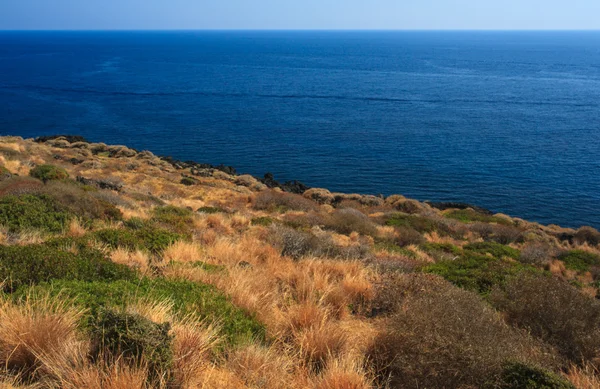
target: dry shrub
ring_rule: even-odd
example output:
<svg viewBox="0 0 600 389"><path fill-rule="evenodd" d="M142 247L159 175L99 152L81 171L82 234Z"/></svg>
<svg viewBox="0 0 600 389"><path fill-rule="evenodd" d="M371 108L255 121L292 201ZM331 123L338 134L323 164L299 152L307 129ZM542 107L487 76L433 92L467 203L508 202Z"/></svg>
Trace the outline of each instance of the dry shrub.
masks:
<svg viewBox="0 0 600 389"><path fill-rule="evenodd" d="M390 377L391 388L443 388L480 387L500 377L503 363L508 360L528 360L536 354L536 343L524 335L508 327L494 310L481 300L478 295L458 288L436 277L413 275L398 279L400 294L397 298L399 308L390 318L387 326L378 337L369 353L381 377Z"/></svg>
<svg viewBox="0 0 600 389"><path fill-rule="evenodd" d="M551 277L524 273L508 281L502 291L498 289L494 290L491 296L491 300L495 307L504 312L509 323L527 330L534 336L539 338L554 346L562 356L575 363L592 362L599 366L598 360L600 348L600 302L583 294L567 282Z"/></svg>
<svg viewBox="0 0 600 389"><path fill-rule="evenodd" d="M307 366L318 371L321 370L330 359L339 357L344 354L348 347L348 336L342 328L334 322L325 321L316 326L310 327L296 334L296 338L294 342L300 350L302 356Z"/></svg>
<svg viewBox="0 0 600 389"><path fill-rule="evenodd" d="M77 324L81 318L82 312L69 308L67 302L59 298L52 298L48 296L42 296L35 299L29 297L19 305L6 301L0 301L0 364L10 370L31 374L40 366L39 355L45 353L53 353L60 349L62 345L76 338Z"/></svg>
<svg viewBox="0 0 600 389"><path fill-rule="evenodd" d="M0 196L13 195L17 196L25 194L29 194L38 193L44 186L42 182L36 179L27 177L14 176L10 178L5 180L0 183Z"/></svg>
<svg viewBox="0 0 600 389"><path fill-rule="evenodd" d="M358 210L352 208L336 209L326 221L326 227L342 234L349 234L353 232L357 232L363 235L376 235L377 229L374 224L370 221L368 217Z"/></svg>
<svg viewBox="0 0 600 389"><path fill-rule="evenodd" d="M410 227L398 226L400 227L396 227L396 234L394 239L394 243L401 247L412 245L418 245L424 242L425 240L424 236L420 233L414 229Z"/></svg>
<svg viewBox="0 0 600 389"><path fill-rule="evenodd" d="M556 255L556 249L548 244L540 242L535 242L525 245L521 250L519 260L524 263L539 266L544 266L549 263L552 258Z"/></svg>
<svg viewBox="0 0 600 389"><path fill-rule="evenodd" d="M282 192L278 192L271 190L267 190L259 193L254 200L253 204L253 208L259 210L265 210L270 212L291 210L308 212L309 211L318 209L318 205L313 201L296 194Z"/></svg>
<svg viewBox="0 0 600 389"><path fill-rule="evenodd" d="M597 230L591 227L584 226L577 230L574 236L574 242L578 244L582 244L586 243L592 246L596 246L600 244L600 232Z"/></svg>
<svg viewBox="0 0 600 389"><path fill-rule="evenodd" d="M523 237L523 233L519 228L511 226L499 224L493 224L478 222L470 225L470 230L478 234L480 237L486 241L492 241L506 245L515 242L521 241Z"/></svg>
<svg viewBox="0 0 600 389"><path fill-rule="evenodd" d="M372 382L368 377L366 373L360 364L353 361L335 359L327 364L327 366L316 384L315 389L370 389L374 387Z"/></svg>

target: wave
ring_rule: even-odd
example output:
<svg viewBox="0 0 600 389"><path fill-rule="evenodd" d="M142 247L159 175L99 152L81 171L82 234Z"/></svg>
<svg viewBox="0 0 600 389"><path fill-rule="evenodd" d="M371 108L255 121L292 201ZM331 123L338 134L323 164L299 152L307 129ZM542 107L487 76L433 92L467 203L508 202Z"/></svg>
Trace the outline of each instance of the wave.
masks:
<svg viewBox="0 0 600 389"><path fill-rule="evenodd" d="M396 97L364 96L327 95L305 94L270 94L254 93L232 92L198 91L189 90L185 91L116 91L93 89L71 88L64 88L30 85L6 85L0 85L0 89L10 90L45 91L61 93L82 94L106 96L130 96L153 97L195 96L210 97L249 98L297 99L340 100L349 101L401 103L408 104L497 104L531 106L564 106L579 107L600 108L600 103L580 103L565 101L533 101L470 99L427 99Z"/></svg>

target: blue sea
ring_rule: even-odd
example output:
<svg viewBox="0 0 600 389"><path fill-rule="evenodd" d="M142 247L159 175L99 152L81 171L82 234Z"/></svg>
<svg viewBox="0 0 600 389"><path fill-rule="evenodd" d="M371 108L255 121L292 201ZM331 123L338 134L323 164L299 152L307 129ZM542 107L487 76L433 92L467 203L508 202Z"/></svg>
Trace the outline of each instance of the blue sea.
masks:
<svg viewBox="0 0 600 389"><path fill-rule="evenodd" d="M0 32L0 133L30 137L59 133L78 134L95 141L126 145L185 160L232 165L240 172L261 176L270 171L280 180L298 179L309 185L339 191L389 195L395 193L422 200L466 202L530 220L573 227L584 225L600 226L600 32L181 32Z"/></svg>

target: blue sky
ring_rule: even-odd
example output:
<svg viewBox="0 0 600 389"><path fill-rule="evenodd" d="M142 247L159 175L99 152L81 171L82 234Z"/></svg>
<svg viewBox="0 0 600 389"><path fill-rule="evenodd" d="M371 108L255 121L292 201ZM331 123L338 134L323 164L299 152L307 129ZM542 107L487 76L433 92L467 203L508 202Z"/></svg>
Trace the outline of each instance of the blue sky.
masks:
<svg viewBox="0 0 600 389"><path fill-rule="evenodd" d="M600 29L600 0L328 0L91 0L0 0L0 29L519 29Z"/></svg>

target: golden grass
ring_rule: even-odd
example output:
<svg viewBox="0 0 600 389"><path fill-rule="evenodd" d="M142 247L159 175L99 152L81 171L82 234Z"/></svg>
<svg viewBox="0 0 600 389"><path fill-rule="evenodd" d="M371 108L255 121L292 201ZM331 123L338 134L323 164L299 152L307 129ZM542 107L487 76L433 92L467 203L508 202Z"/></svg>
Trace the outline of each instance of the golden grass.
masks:
<svg viewBox="0 0 600 389"><path fill-rule="evenodd" d="M589 364L583 367L573 366L569 370L565 375L568 380L578 389L596 389L600 388L600 371L591 365Z"/></svg>
<svg viewBox="0 0 600 389"><path fill-rule="evenodd" d="M126 265L139 270L143 273L147 273L148 272L151 259L148 253L140 250L131 251L125 248L119 247L110 253L110 258L113 262Z"/></svg>
<svg viewBox="0 0 600 389"><path fill-rule="evenodd" d="M317 381L314 389L370 389L374 387L372 380L368 378L366 373L359 363L352 360L344 359L334 359L328 363L326 368L322 375Z"/></svg>
<svg viewBox="0 0 600 389"><path fill-rule="evenodd" d="M70 308L67 302L59 298L52 298L48 296L34 298L29 297L23 302L17 305L9 301L4 300L0 302L0 365L13 370L22 371L31 375L40 364L38 356L45 353L56 353L65 344L76 339L77 331L77 325L83 312Z"/></svg>
<svg viewBox="0 0 600 389"><path fill-rule="evenodd" d="M202 248L197 243L180 240L174 243L165 249L163 253L163 260L167 262L176 262L189 263L196 262L202 259Z"/></svg>
<svg viewBox="0 0 600 389"><path fill-rule="evenodd" d="M70 237L80 237L86 234L86 230L79 220L76 218L71 220L67 228L66 235Z"/></svg>

